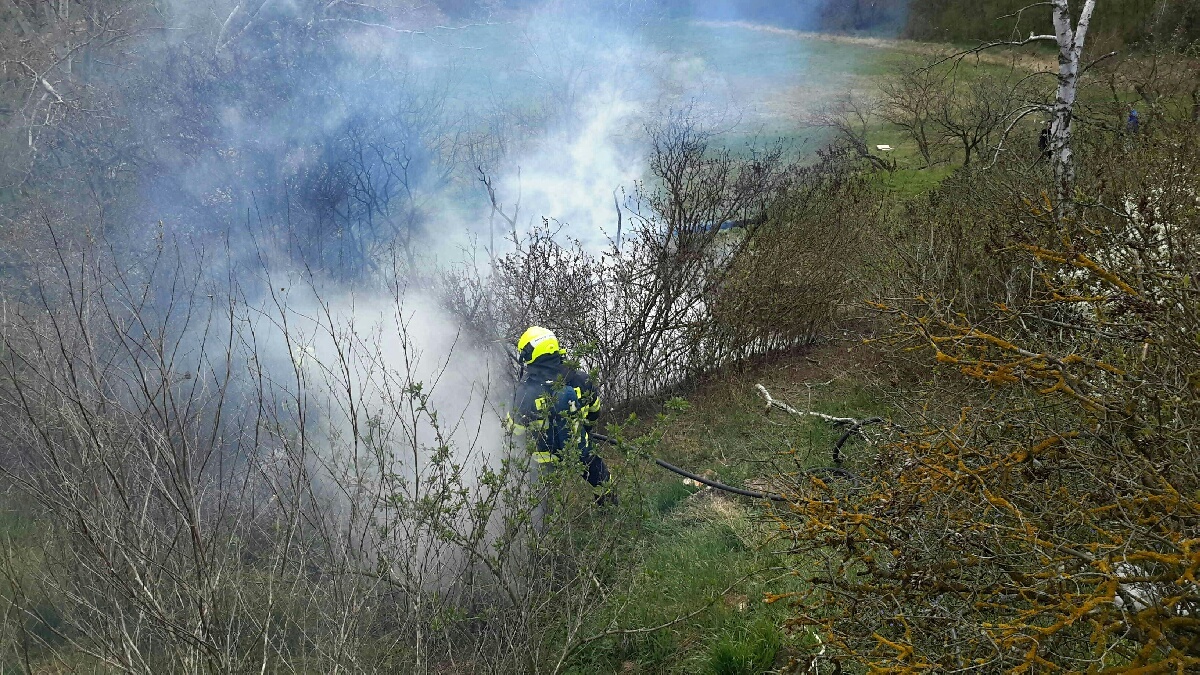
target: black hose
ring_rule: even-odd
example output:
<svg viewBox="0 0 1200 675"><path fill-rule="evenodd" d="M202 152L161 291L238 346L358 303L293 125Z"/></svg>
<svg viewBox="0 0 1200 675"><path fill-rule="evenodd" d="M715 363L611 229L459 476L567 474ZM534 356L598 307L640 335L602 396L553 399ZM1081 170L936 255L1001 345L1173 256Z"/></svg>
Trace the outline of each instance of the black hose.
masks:
<svg viewBox="0 0 1200 675"><path fill-rule="evenodd" d="M793 501L785 496L778 494L745 489L732 486L703 477L658 458L652 458L657 465L672 472L711 487L728 492L757 499L767 499L780 502L788 502ZM805 472L814 475L818 473L828 473L835 476L852 479L858 481L858 477L852 473L839 467L810 469ZM605 435L593 432L589 434L591 438L614 445L618 444L617 440Z"/></svg>
<svg viewBox="0 0 1200 675"><path fill-rule="evenodd" d="M836 466L840 467L843 461L841 453L841 448L850 437L857 432L864 426L876 423L882 423L884 420L880 417L873 417L856 422L846 430L836 443L833 449L833 460Z"/></svg>
<svg viewBox="0 0 1200 675"><path fill-rule="evenodd" d="M735 487L705 478L657 458L653 458L657 465L675 473L717 489L757 499L768 499L783 502L790 501L787 497L778 494L749 490Z"/></svg>

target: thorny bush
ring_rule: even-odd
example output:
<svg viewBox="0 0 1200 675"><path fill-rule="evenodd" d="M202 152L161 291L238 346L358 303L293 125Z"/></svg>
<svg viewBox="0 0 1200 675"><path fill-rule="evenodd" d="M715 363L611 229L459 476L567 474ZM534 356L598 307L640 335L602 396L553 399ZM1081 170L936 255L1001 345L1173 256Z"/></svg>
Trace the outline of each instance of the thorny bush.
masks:
<svg viewBox="0 0 1200 675"><path fill-rule="evenodd" d="M1181 672L1200 668L1200 471L1200 308L1196 288L1200 250L1200 134L1187 115L1154 115L1154 129L1135 136L1089 135L1078 216L1060 221L1047 197L1027 200L1023 219L1002 241L1028 282L1023 293L1001 280L989 304L971 304L933 290L877 304L898 322L895 358L918 353L935 363L930 388L912 393L902 431L883 448L873 477L859 488L820 483L778 520L781 532L811 564L812 592L772 599L796 603L794 624L821 635L826 659L891 672L934 670L1010 671Z"/></svg>

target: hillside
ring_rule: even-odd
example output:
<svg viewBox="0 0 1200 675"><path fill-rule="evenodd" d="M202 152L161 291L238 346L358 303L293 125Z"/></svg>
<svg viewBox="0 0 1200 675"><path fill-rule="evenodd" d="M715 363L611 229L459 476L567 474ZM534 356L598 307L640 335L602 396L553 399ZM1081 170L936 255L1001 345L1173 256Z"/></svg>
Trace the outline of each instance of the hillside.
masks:
<svg viewBox="0 0 1200 675"><path fill-rule="evenodd" d="M544 0L516 2L143 0L6 0L0 4L0 673L549 673L1192 672L1200 668L1200 297L1200 61L1186 39L1188 8L1165 1L1152 28L1129 3L1055 1L1058 36L1033 47L977 46L967 35L989 27L954 3L809 3ZM897 39L902 23L945 42ZM1177 39L1160 39L1167 21L1186 27Z"/></svg>
<svg viewBox="0 0 1200 675"><path fill-rule="evenodd" d="M1023 37L1031 32L1050 33L1049 11L1041 8L1030 9L1018 23L1014 15L1030 4L1019 0L981 0L977 2L959 2L955 0L912 0L903 32L906 36L917 40L964 42L1010 39L1014 36ZM1107 45L1133 45L1149 39L1162 41L1176 39L1194 43L1200 37L1200 8L1186 0L1111 0L1098 3L1092 29L1100 42Z"/></svg>

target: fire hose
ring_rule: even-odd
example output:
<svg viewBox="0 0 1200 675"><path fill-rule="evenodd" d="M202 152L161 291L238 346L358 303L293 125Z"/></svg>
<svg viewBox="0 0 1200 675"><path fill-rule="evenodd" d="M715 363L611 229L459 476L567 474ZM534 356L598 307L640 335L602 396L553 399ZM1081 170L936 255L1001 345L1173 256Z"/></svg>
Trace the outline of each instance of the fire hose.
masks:
<svg viewBox="0 0 1200 675"><path fill-rule="evenodd" d="M667 470L713 488L724 491L756 499L765 499L781 502L792 501L789 497L780 494L740 488L707 478L694 473L653 456L654 463ZM839 465L842 460L841 449L850 436L866 424L882 422L882 418L872 418L854 423L838 441L834 449L834 462ZM838 466L806 469L801 473L816 476L821 474L858 481L858 476ZM589 433L590 437L599 441L614 445L620 445L619 441L611 437L597 433Z"/></svg>

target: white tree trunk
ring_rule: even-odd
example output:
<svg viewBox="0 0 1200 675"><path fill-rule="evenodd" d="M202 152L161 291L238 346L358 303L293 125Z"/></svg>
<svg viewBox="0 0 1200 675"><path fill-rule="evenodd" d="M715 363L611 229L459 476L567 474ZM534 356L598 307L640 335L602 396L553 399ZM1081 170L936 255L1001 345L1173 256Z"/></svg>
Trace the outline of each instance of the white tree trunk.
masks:
<svg viewBox="0 0 1200 675"><path fill-rule="evenodd" d="M1052 0L1055 36L1059 49L1058 89L1053 111L1051 152L1056 183L1057 203L1057 214L1060 220L1072 214L1076 175L1072 148L1073 112L1081 71L1080 60L1096 0L1086 0L1083 7L1077 24L1073 21L1068 0Z"/></svg>

